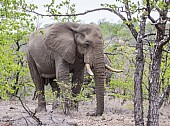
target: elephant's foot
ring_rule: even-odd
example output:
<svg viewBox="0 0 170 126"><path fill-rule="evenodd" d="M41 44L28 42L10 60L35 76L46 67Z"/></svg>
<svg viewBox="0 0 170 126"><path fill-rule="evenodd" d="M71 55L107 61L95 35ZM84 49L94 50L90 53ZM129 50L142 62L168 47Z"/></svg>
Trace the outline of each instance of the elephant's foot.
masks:
<svg viewBox="0 0 170 126"><path fill-rule="evenodd" d="M48 111L47 110L45 105L37 105L39 106L35 109L35 113L44 112Z"/></svg>

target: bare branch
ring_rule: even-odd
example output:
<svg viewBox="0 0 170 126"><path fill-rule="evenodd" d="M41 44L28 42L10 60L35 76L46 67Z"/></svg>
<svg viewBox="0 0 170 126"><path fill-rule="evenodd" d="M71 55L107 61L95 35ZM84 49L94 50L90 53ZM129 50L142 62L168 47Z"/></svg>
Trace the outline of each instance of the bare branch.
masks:
<svg viewBox="0 0 170 126"><path fill-rule="evenodd" d="M144 38L154 35L156 35L156 33L148 33L150 34L146 34L142 37Z"/></svg>
<svg viewBox="0 0 170 126"><path fill-rule="evenodd" d="M98 9L88 10L86 11L81 13L73 14L62 14L64 15L58 14L53 14L55 15L49 14L42 14L34 11L26 10L28 12L34 13L41 16L50 16L48 17L55 16L77 16L84 15L88 13L102 10L106 10L112 12L118 16L120 16L118 17L122 19L121 20L125 22L128 21L126 19L120 12L110 8L96 8ZM126 23L126 24L130 30L135 39L137 39L137 34L138 34L136 30L135 29L133 24Z"/></svg>
<svg viewBox="0 0 170 126"><path fill-rule="evenodd" d="M85 15L85 14L93 12L102 10L106 10L114 13L118 16L124 21L127 19L122 15L119 13L119 11L114 10L110 8L96 8L98 9L87 10L87 11L75 14L43 14L30 10L32 11L28 10L25 11L30 12L36 14L40 16L50 16L48 17L55 16L78 16Z"/></svg>
<svg viewBox="0 0 170 126"><path fill-rule="evenodd" d="M112 12L114 11L110 8L96 8L98 9L88 10L86 11L81 13L73 14L52 14L54 15L50 14L43 14L30 10L32 11L28 10L25 11L29 12L42 16L50 16L48 17L55 16L70 16L68 17L73 16L77 16L84 15L88 13L102 10L106 10Z"/></svg>
<svg viewBox="0 0 170 126"><path fill-rule="evenodd" d="M157 23L154 18L150 15L152 8L150 5L150 0L146 0L147 4L146 5L147 7L148 17L152 22L153 23L154 23L156 28L160 31L162 31L162 30Z"/></svg>
<svg viewBox="0 0 170 126"><path fill-rule="evenodd" d="M15 97L17 97L21 103L21 104L26 112L37 122L38 122L39 125L42 125L42 123L39 118L38 118L34 115L36 114L31 111L27 109L29 108L26 108L26 107L22 101L21 98L15 95Z"/></svg>
<svg viewBox="0 0 170 126"><path fill-rule="evenodd" d="M170 53L170 51L163 49L161 50L167 53Z"/></svg>
<svg viewBox="0 0 170 126"><path fill-rule="evenodd" d="M136 30L134 25L131 23L126 23L127 21L125 17L121 14L119 14L121 13L114 10L112 12L114 13L122 19L122 21L124 21L128 27L132 34L135 39L137 40L137 36L138 34Z"/></svg>
<svg viewBox="0 0 170 126"><path fill-rule="evenodd" d="M122 21L124 21L128 27L132 34L135 39L137 40L138 33L137 32L134 25L131 23L126 22L129 21L133 20L131 18L131 14L128 3L127 1L125 7L126 11L125 11L127 16L127 20L126 19L121 13L115 10L112 10L113 14L114 13L122 19Z"/></svg>

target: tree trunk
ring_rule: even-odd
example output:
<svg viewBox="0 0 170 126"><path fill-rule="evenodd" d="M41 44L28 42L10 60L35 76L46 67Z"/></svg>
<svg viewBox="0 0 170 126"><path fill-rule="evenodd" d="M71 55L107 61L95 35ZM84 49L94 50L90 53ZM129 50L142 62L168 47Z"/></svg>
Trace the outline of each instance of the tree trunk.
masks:
<svg viewBox="0 0 170 126"><path fill-rule="evenodd" d="M138 34L136 48L137 52L136 57L136 68L134 76L134 113L135 125L138 126L144 126L143 113L143 101L142 86L143 72L144 68L144 64L143 47L143 39L142 41L144 34L145 36L145 29L146 19L145 15L143 15L140 23L140 30Z"/></svg>
<svg viewBox="0 0 170 126"><path fill-rule="evenodd" d="M159 87L160 89L159 83L160 73L160 69L162 54L162 50L159 46L155 46L155 50L153 55L153 59L151 69L151 74L149 88L149 105L148 116L148 120L147 125L150 126L159 126L159 111L158 113L159 106L158 102L159 92Z"/></svg>
<svg viewBox="0 0 170 126"><path fill-rule="evenodd" d="M162 56L162 49L164 45L169 41L167 40L165 40L164 37L165 33L165 29L166 23L162 23L161 25L157 25L160 29L161 30L157 30L156 38L155 43L154 49L153 51L151 68L150 74L149 89L149 104L148 117L147 126L159 126L159 100L158 102L159 98L160 86L159 80L160 82L160 72Z"/></svg>

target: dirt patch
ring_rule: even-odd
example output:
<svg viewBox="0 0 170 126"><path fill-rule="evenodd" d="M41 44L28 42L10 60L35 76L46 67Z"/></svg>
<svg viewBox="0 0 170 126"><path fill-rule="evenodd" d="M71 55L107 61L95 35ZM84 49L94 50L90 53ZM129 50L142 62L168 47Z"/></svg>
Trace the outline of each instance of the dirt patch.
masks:
<svg viewBox="0 0 170 126"><path fill-rule="evenodd" d="M70 115L68 116L64 115L62 110L58 108L57 110L51 111L52 105L49 103L47 106L47 112L40 113L35 115L40 119L40 120L44 126L134 126L133 109L133 102L131 101L126 101L123 105L123 100L121 99L114 99L113 97L109 96L105 96L105 110L103 115L102 116L94 117L86 116L87 113L95 110L95 100L87 101L79 103L79 107L78 111L71 111ZM23 108L19 100L12 100L10 101L0 101L0 126L36 126L37 122L30 117L26 111ZM160 126L170 126L170 106L167 106L160 109ZM34 110L37 105L37 101L33 101L28 98L29 99L24 101L24 102L31 111L35 111ZM147 112L147 108L145 107L144 117L145 115L145 123L146 125L147 117L146 119Z"/></svg>

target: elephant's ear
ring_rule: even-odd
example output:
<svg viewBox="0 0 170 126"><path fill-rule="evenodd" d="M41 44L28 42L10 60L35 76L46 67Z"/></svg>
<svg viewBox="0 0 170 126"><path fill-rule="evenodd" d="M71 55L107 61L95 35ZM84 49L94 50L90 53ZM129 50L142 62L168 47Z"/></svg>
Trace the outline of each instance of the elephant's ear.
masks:
<svg viewBox="0 0 170 126"><path fill-rule="evenodd" d="M58 23L53 25L47 32L45 38L45 43L47 47L48 48L53 51L59 54L63 59L69 63L73 64L75 62L76 52L76 45L74 37L74 30L75 32L78 28L78 25L80 24L68 22L66 23Z"/></svg>

